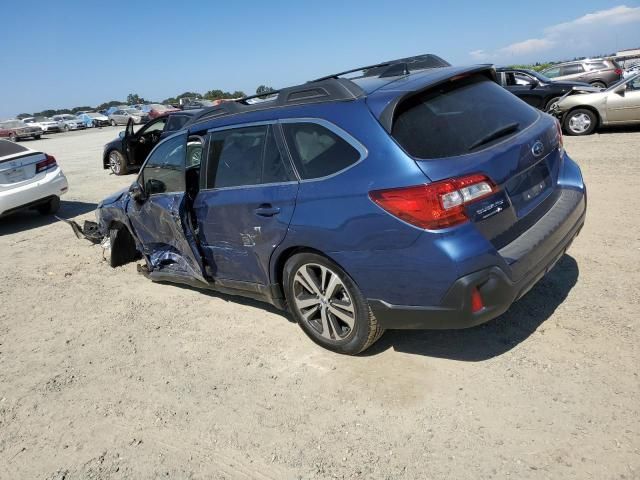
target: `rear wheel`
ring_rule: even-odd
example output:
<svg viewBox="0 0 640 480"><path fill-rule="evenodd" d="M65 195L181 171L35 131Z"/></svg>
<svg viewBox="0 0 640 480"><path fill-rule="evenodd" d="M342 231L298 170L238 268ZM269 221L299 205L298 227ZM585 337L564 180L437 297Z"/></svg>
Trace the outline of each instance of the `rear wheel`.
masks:
<svg viewBox="0 0 640 480"><path fill-rule="evenodd" d="M591 83L591 86L598 88L605 88L607 87L605 83L601 81L595 81Z"/></svg>
<svg viewBox="0 0 640 480"><path fill-rule="evenodd" d="M575 136L587 135L592 133L598 125L598 119L595 113L587 109L576 109L567 114L564 121L564 126L567 134Z"/></svg>
<svg viewBox="0 0 640 480"><path fill-rule="evenodd" d="M35 140L39 140L41 137L41 135L36 135L33 137Z"/></svg>
<svg viewBox="0 0 640 480"><path fill-rule="evenodd" d="M323 347L338 353L354 355L364 351L380 338L384 331L378 323L366 300L355 283L337 264L322 256L310 252L293 255L286 263L283 276L286 297L290 312L295 318L304 332L316 343Z"/></svg>
<svg viewBox="0 0 640 480"><path fill-rule="evenodd" d="M114 150L109 153L109 166L112 172L116 175L124 175L128 173L128 168L126 160L124 156L118 150Z"/></svg>
<svg viewBox="0 0 640 480"><path fill-rule="evenodd" d="M63 127L63 131L66 132L70 131L69 130L69 126L65 124Z"/></svg>
<svg viewBox="0 0 640 480"><path fill-rule="evenodd" d="M46 203L38 206L37 209L40 214L44 215L48 215L55 214L59 210L60 206L60 198L56 196L50 200Z"/></svg>
<svg viewBox="0 0 640 480"><path fill-rule="evenodd" d="M16 134L15 133L11 133L8 138L9 140L13 142L17 142L18 140L18 138Z"/></svg>
<svg viewBox="0 0 640 480"><path fill-rule="evenodd" d="M113 120L110 120L110 121L111 126L115 126L113 127L117 126L117 122L116 124L115 120L111 119Z"/></svg>

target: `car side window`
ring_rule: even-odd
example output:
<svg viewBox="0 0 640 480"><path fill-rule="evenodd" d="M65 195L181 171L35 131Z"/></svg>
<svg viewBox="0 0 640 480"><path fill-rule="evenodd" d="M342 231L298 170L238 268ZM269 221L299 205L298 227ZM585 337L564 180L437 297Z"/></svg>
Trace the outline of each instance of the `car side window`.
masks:
<svg viewBox="0 0 640 480"><path fill-rule="evenodd" d="M184 170L185 166L186 146L186 133L169 139L159 144L147 160L141 175L140 181L144 187L145 192L149 195L173 192L183 192L185 189L185 175Z"/></svg>
<svg viewBox="0 0 640 480"><path fill-rule="evenodd" d="M360 158L360 152L343 138L327 128L319 124L307 122L302 123L286 123L282 125L286 140L298 173L302 179L311 179L325 177L340 171L358 162Z"/></svg>
<svg viewBox="0 0 640 480"><path fill-rule="evenodd" d="M281 182L293 180L294 176L290 164L282 156L276 142L272 126L262 125L260 126L235 128L214 132L210 135L209 146L209 154L207 168L207 188L221 188L247 186Z"/></svg>
<svg viewBox="0 0 640 480"><path fill-rule="evenodd" d="M162 132L167 122L167 118L163 117L154 122L147 125L147 126L140 130L139 134L142 135L153 132Z"/></svg>
<svg viewBox="0 0 640 480"><path fill-rule="evenodd" d="M580 64L577 64L573 65L568 65L561 67L562 75L570 75L574 74L583 73L584 69L582 65Z"/></svg>
<svg viewBox="0 0 640 480"><path fill-rule="evenodd" d="M636 78L636 79L632 81L627 84L627 89L630 90L640 90L640 78Z"/></svg>
<svg viewBox="0 0 640 480"><path fill-rule="evenodd" d="M178 131L186 124L190 117L185 115L170 115L167 125L167 131Z"/></svg>
<svg viewBox="0 0 640 480"><path fill-rule="evenodd" d="M528 75L522 73L516 72L518 73L514 73L515 80L517 85L523 85L530 86L534 84L534 79Z"/></svg>
<svg viewBox="0 0 640 480"><path fill-rule="evenodd" d="M549 69L542 72L546 77L550 78L554 78L560 76L560 68L558 67L554 67Z"/></svg>

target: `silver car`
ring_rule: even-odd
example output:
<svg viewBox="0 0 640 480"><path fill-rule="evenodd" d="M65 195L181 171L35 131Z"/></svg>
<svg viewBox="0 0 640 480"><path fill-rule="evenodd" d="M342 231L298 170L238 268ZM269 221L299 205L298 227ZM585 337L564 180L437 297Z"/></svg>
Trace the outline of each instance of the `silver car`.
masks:
<svg viewBox="0 0 640 480"><path fill-rule="evenodd" d="M576 94L572 95L571 91L559 100L554 113L561 118L564 129L570 135L587 135L593 133L597 127L607 125L640 124L640 74L636 74L613 85L607 89L596 93Z"/></svg>
<svg viewBox="0 0 640 480"><path fill-rule="evenodd" d="M129 118L133 119L135 124L140 124L146 122L149 118L147 114L139 110L135 109L120 109L115 111L109 115L109 121L112 126L121 125L127 125Z"/></svg>
<svg viewBox="0 0 640 480"><path fill-rule="evenodd" d="M53 115L52 119L57 122L61 130L65 131L82 129L86 128L82 120L78 118L74 115L68 114L62 114L58 115Z"/></svg>

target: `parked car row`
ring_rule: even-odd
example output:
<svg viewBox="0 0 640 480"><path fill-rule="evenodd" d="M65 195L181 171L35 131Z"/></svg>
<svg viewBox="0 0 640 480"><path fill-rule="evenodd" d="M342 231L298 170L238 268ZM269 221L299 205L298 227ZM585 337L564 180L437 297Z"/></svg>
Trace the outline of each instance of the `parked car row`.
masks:
<svg viewBox="0 0 640 480"><path fill-rule="evenodd" d="M586 216L585 186L578 165L565 153L559 120L512 96L497 80L492 65L453 67L433 54L414 59L403 59L343 72L284 89L195 111L173 112L145 124L136 133L132 117L118 139L104 146L103 167L119 174L140 170L131 186L104 199L96 209L97 224L73 225L76 233L110 246L109 261L115 267L143 257L139 271L153 281L171 282L259 299L287 310L313 342L334 351L353 355L371 346L388 329L466 328L500 316L555 265L581 230ZM549 100L567 95L561 89L539 97L538 106L547 109ZM532 75L538 89L551 82Z"/></svg>
<svg viewBox="0 0 640 480"><path fill-rule="evenodd" d="M506 89L530 105L558 117L565 132L570 135L587 135L593 133L599 126L607 126L640 123L640 67L635 65L624 71L612 59L587 59L555 65L541 72L516 68L500 68L496 70L498 82Z"/></svg>

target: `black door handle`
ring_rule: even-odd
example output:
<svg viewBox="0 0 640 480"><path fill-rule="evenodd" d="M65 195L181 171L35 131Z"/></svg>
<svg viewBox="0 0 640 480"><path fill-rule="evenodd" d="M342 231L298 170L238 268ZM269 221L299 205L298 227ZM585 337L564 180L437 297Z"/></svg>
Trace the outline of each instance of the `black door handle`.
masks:
<svg viewBox="0 0 640 480"><path fill-rule="evenodd" d="M270 217L276 215L280 212L280 208L276 207L274 207L270 204L261 204L255 211L256 215L264 217Z"/></svg>

